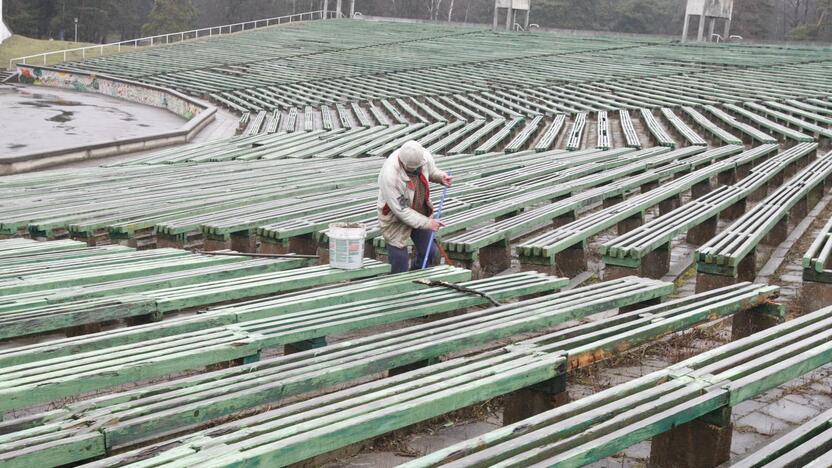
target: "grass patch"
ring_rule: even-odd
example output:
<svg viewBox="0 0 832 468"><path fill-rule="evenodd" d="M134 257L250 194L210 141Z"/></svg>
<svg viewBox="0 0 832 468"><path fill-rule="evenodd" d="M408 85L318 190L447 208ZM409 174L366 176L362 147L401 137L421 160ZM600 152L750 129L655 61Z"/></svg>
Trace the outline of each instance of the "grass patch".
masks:
<svg viewBox="0 0 832 468"><path fill-rule="evenodd" d="M10 59L47 52L89 46L95 44L81 43L76 43L67 41L47 40L32 39L21 35L13 35L0 45L0 69L7 69ZM51 65L64 60L62 55L57 54L48 58L47 64ZM82 58L82 52L72 53L67 55L67 60L77 60ZM99 51L94 50L92 51L87 51L87 57L97 56ZM109 48L105 48L105 55L114 53ZM35 64L43 64L42 60L36 60Z"/></svg>

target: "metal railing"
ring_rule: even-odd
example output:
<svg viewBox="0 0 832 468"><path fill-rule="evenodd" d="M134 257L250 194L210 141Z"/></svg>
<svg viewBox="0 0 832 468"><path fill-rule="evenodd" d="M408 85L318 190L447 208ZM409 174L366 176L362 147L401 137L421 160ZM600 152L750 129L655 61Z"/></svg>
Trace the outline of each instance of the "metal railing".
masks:
<svg viewBox="0 0 832 468"><path fill-rule="evenodd" d="M70 55L74 55L73 60L85 60L88 56L95 57L103 56L106 48L114 52L121 52L123 48L151 47L226 34L235 33L248 30L298 21L323 19L323 9L295 14L211 27L152 36L111 43L48 52L9 59L9 70L13 70L16 64L22 64L47 65L49 56L60 56L62 61L67 61ZM329 11L325 17L329 18L341 17L339 12Z"/></svg>

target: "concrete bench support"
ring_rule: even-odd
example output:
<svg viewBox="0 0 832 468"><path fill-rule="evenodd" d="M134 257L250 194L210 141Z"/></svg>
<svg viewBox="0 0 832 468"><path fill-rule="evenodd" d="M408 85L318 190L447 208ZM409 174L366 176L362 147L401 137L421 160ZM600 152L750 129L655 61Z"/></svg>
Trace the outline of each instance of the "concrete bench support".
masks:
<svg viewBox="0 0 832 468"><path fill-rule="evenodd" d="M648 466L652 468L693 468L716 467L730 460L730 453L732 434L731 412L729 407L724 407L684 424L678 426L652 439L651 446L651 452Z"/></svg>
<svg viewBox="0 0 832 468"><path fill-rule="evenodd" d="M508 425L563 405L569 402L569 396L567 390L567 378L565 364L563 365L558 376L543 382L512 392L504 397L503 425Z"/></svg>

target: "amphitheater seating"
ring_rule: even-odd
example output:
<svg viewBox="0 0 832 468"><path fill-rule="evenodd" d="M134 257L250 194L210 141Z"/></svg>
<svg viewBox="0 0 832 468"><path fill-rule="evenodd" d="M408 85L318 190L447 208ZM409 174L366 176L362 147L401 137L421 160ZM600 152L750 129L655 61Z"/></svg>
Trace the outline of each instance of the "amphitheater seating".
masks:
<svg viewBox="0 0 832 468"><path fill-rule="evenodd" d="M727 146L697 155L684 162L692 171L656 188L642 186L642 193L627 200L613 199L614 204L606 208L538 235L518 245L518 252L521 262L554 266L560 253L571 248L570 256L574 256L577 248L579 259L573 258L567 261L573 265L561 267L571 275L576 273L576 269L582 270L581 265L575 265L583 263L583 247L587 243L589 238L617 224L620 235L642 223L645 211L651 207L672 199L702 183L709 183L710 178L721 173L734 170L738 159L744 159L745 155L730 156L739 153L741 147ZM681 172L678 167L672 167L665 173L670 174Z"/></svg>
<svg viewBox="0 0 832 468"><path fill-rule="evenodd" d="M23 407L103 388L242 358L257 360L261 350L372 326L475 306L488 302L484 298L444 288L428 291L422 290L354 302L348 306L335 305L256 319L246 315L238 324L200 329L192 321L184 325L195 330L176 334L145 328L122 338L130 344L102 348L101 341L91 351L39 361L35 370L28 363L0 369L3 376L0 392L3 396L0 411ZM563 280L552 280L535 274L520 274L511 278L498 278L460 284L465 287L490 294L497 300L544 292L563 285ZM437 278L454 280L454 275L441 275ZM142 340L143 336L158 335L163 337ZM226 300L235 298L219 293ZM177 331L183 324L174 322ZM271 307L268 303L259 307ZM168 326L162 321L161 328ZM259 315L268 314L261 310ZM36 386L37 392L30 391Z"/></svg>
<svg viewBox="0 0 832 468"><path fill-rule="evenodd" d="M832 348L827 340L832 320L832 308L826 308L708 351L667 368L614 387L472 439L448 447L404 465L410 468L446 465L549 466L553 464L580 465L603 459L639 442L653 438L653 463L670 463L681 458L707 460L715 466L727 460L730 443L718 447L713 442L717 437L707 439L692 437L672 445L666 444L661 440L669 430L684 430L686 424L701 421L730 429L730 408L783 383L793 380L832 360ZM787 434L784 445L793 440Z"/></svg>
<svg viewBox="0 0 832 468"><path fill-rule="evenodd" d="M0 319L4 326L0 338L8 338L63 329L74 326L104 323L113 320L134 317L145 317L159 321L164 315L175 311L194 308L231 300L237 300L351 279L370 277L389 272L389 265L369 259L361 269L348 271L324 266L301 267L307 261L287 259L274 262L259 262L244 269L236 268L216 271L194 270L186 281L175 281L176 286L168 286L170 277L159 278L160 274L168 272L163 268L136 268L131 262L116 266L123 272L139 272L131 276L114 277L86 276L84 270L70 270L65 273L85 279L84 283L62 281L45 283L42 288L9 289ZM245 257L206 257L223 259L244 260ZM14 292L24 293L21 301L15 301ZM186 260L177 257L176 262L187 265ZM83 284L84 289L68 289ZM192 255L200 260L205 256ZM40 296L33 295L40 290Z"/></svg>
<svg viewBox="0 0 832 468"><path fill-rule="evenodd" d="M743 280L754 277L756 273L755 253L757 245L761 242L776 245L786 239L790 212L794 208L804 215L809 207L813 206L820 200L826 181L832 174L832 151L814 161L754 207L747 211L732 224L696 251L697 270L700 274L696 288L706 288L739 278Z"/></svg>
<svg viewBox="0 0 832 468"><path fill-rule="evenodd" d="M772 143L777 143L778 141L775 137L771 136L766 133L761 131L750 125L739 121L724 111L714 106L704 106L704 109L730 127L742 132L746 137L746 139L753 140L763 144Z"/></svg>
<svg viewBox="0 0 832 468"><path fill-rule="evenodd" d="M506 247L510 240L535 229L561 216L570 216L578 210L583 210L597 202L614 197L619 196L637 187L660 180L674 173L691 169L683 163L675 165L671 163L694 155L703 151L702 147L692 147L677 151L645 158L639 154L631 153L633 163L605 171L597 175L590 175L574 181L568 185L555 187L562 190L562 195L572 195L541 207L530 209L511 217L483 227L470 229L463 233L442 238L442 242L450 256L461 261L476 262L484 248L490 256L487 263L498 272L507 266ZM662 165L670 165L671 169L662 172Z"/></svg>
<svg viewBox="0 0 832 468"><path fill-rule="evenodd" d="M174 444L157 445L151 450L139 450L104 459L103 466L116 466L128 460L154 463L174 455L187 463L206 463L211 456L226 456L219 463L246 460L281 465L293 463L492 397L561 376L566 370L579 368L603 357L616 346L625 349L674 330L683 329L711 318L728 316L751 309L757 304L763 304L777 291L774 287L745 285L695 297L677 300L589 324L581 325L520 342L502 349L451 360L290 405L229 423L214 429L181 438ZM194 450L207 437L225 442L223 454ZM254 451L245 449L253 434L265 435ZM540 306L554 304L543 297L527 304ZM550 372L539 372L536 364L545 363ZM586 294L567 292L575 301ZM118 441L120 431L114 426L112 436ZM297 418L302 413L306 416L299 426ZM291 430L280 421L292 422ZM563 310L561 320L571 314ZM135 425L149 424L136 420ZM105 423L103 431L111 430ZM457 318L441 321L449 323Z"/></svg>
<svg viewBox="0 0 832 468"><path fill-rule="evenodd" d="M791 148L761 163L754 160L768 157L777 150L777 145L761 145L742 154L756 156L745 164L752 165L752 169L741 169L749 175L736 182L718 186L713 191L661 215L645 224L602 244L599 249L608 270L619 268L628 273L636 273L650 277L660 277L668 272L673 239L679 234L688 232L687 241L697 244L704 243L717 233L717 217L733 208L744 209L746 199L759 191L765 191L767 186L783 176L785 172L813 154L818 146L813 143L804 143Z"/></svg>
<svg viewBox="0 0 832 468"><path fill-rule="evenodd" d="M716 319L732 318L735 338L784 319L776 287L740 282L752 278L758 246L777 244L821 196L832 175L832 153L814 158L832 136L832 102L827 95L830 51L815 47L701 47L661 40L542 32L510 35L454 25L336 19L304 22L161 45L56 66L163 86L205 99L239 116L235 138L189 145L98 166L4 177L0 192L0 237L0 277L0 463L4 466L158 466L287 465L503 395L507 428L415 461L415 467L439 464L525 466L591 463L653 436L655 461L660 466L672 439L683 454L691 450L683 433L688 423L728 426L731 406L832 360L832 308L822 310L528 420L533 406L552 407L569 372ZM368 257L386 255L376 216L376 178L385 158L408 140L420 141L455 178L437 238L454 265L389 276L389 266L368 258L359 271L327 267L329 224L348 220L366 224ZM828 306L832 220L821 231L804 257L803 311ZM660 303L675 285L656 280L669 270L669 255L683 232L696 250L698 293ZM576 287L558 292L568 281L529 270L555 266L568 276L588 268L575 260L600 233L617 225L619 237L603 243L604 282L575 278ZM828 446L788 437L758 458L765 463ZM321 267L304 258L262 259L185 252L171 247L219 251L318 254ZM497 273L517 263L511 249L516 246L522 272ZM717 235L718 218L737 220ZM805 431L827 430L821 417Z"/></svg>
<svg viewBox="0 0 832 468"><path fill-rule="evenodd" d="M813 142L814 138L801 132L777 123L756 113L752 112L733 104L727 104L723 106L729 110L756 125L783 137L801 142Z"/></svg>

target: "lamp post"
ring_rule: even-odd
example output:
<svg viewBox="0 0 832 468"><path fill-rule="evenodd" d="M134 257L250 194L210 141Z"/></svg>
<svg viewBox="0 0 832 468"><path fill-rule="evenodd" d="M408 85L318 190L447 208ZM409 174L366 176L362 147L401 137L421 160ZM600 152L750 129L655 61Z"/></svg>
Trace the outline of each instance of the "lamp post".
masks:
<svg viewBox="0 0 832 468"><path fill-rule="evenodd" d="M78 19L76 16L74 19L74 41L77 45L78 41Z"/></svg>

